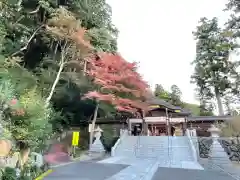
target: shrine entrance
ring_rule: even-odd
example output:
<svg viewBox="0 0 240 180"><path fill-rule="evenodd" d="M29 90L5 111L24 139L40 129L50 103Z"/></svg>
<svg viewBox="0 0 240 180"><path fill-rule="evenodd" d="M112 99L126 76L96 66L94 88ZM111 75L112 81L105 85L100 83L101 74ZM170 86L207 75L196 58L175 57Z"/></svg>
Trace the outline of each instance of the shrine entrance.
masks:
<svg viewBox="0 0 240 180"><path fill-rule="evenodd" d="M151 136L166 136L167 134L167 128L165 124L148 124L148 130L150 131L149 134Z"/></svg>
<svg viewBox="0 0 240 180"><path fill-rule="evenodd" d="M183 130L184 132L183 125L185 121L184 118L170 118L168 122L167 123L166 117L146 117L145 120L148 130L148 136L173 136L177 135L179 136L183 135ZM132 135L137 136L141 134L142 128L142 119L129 119L129 121L128 123L129 129Z"/></svg>

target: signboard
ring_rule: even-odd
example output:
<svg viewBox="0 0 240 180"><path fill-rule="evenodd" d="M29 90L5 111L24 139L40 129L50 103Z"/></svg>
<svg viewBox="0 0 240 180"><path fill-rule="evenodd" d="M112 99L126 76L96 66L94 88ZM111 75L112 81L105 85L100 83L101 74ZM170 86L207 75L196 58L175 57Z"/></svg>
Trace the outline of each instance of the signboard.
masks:
<svg viewBox="0 0 240 180"><path fill-rule="evenodd" d="M180 113L182 111L180 110L175 110L176 113Z"/></svg>
<svg viewBox="0 0 240 180"><path fill-rule="evenodd" d="M72 141L72 146L77 146L79 143L79 132L73 132Z"/></svg>
<svg viewBox="0 0 240 180"><path fill-rule="evenodd" d="M158 105L152 105L148 107L152 109L158 108L162 107Z"/></svg>

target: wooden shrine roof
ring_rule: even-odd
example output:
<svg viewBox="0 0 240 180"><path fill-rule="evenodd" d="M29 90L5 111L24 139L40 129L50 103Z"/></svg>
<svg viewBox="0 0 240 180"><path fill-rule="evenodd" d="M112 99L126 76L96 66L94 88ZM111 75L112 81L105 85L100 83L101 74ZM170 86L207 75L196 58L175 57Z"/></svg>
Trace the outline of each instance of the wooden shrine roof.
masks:
<svg viewBox="0 0 240 180"><path fill-rule="evenodd" d="M163 109L167 108L168 110L169 111L177 114L182 115L188 116L191 115L191 111L190 111L186 109L184 109L178 106L175 106L161 99L157 98L153 98L147 101L147 103L149 103L152 108L152 110Z"/></svg>
<svg viewBox="0 0 240 180"><path fill-rule="evenodd" d="M173 110L181 110L181 108L173 105L161 99L157 98L153 98L147 101L147 103L149 103L151 105L157 105L164 106L166 108Z"/></svg>

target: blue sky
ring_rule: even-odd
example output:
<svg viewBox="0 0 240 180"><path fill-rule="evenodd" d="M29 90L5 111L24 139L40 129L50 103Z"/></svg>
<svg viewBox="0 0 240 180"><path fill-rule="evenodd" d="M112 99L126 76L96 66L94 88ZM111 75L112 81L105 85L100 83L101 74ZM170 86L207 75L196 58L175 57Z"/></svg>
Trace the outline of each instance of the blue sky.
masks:
<svg viewBox="0 0 240 180"><path fill-rule="evenodd" d="M198 103L194 96L194 85L190 84L190 77L193 71L193 68L190 64L193 60L195 56L195 42L193 38L192 33L197 25L200 18L204 16L209 18L218 17L221 23L227 20L228 16L229 15L221 10L225 7L226 0L147 0L106 0L112 6L113 14L113 23L116 25L120 32L118 42L119 51L126 60L131 61L136 61L140 63L139 71L152 87L157 83L161 84L168 90L173 83L179 86L183 93L183 100L190 103Z"/></svg>

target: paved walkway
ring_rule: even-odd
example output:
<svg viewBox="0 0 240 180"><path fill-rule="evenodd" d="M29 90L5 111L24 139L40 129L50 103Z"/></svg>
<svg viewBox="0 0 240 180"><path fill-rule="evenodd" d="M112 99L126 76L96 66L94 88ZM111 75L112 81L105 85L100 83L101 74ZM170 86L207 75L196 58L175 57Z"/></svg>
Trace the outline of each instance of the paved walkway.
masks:
<svg viewBox="0 0 240 180"><path fill-rule="evenodd" d="M105 180L109 178L123 169L127 167L126 165L103 164L102 164L91 162L74 162L76 163L72 163L65 166L61 166L53 169L53 171L51 174L44 178L44 180Z"/></svg>
<svg viewBox="0 0 240 180"><path fill-rule="evenodd" d="M223 164L219 164L219 163L217 164L210 160L206 159L200 159L200 161L201 165L205 168L204 169L213 171L217 171L220 172L218 171L225 172L227 174L228 174L236 179L240 180L240 167L237 167L232 164L231 165Z"/></svg>
<svg viewBox="0 0 240 180"><path fill-rule="evenodd" d="M187 180L229 180L236 180L236 178L224 172L206 168L198 163L193 157L188 141L185 137L178 137L160 138L156 137L152 138L146 137L142 137L137 141L138 143L136 147L134 142L136 141L136 137L130 137L128 140L121 144L121 149L118 149L117 156L112 157L96 162L76 162L63 166L55 168L52 174L45 178L47 180L116 180L175 180L176 178ZM134 155L136 156L129 156Z"/></svg>
<svg viewBox="0 0 240 180"><path fill-rule="evenodd" d="M134 166L138 165L142 163L146 163L146 165L144 166L148 167L148 164L145 162L157 163L158 167L178 168L189 169L194 169L203 170L204 168L199 164L192 161L180 161L168 160L167 158L163 159L149 158L145 159L124 157L112 157L108 158L98 162L98 163L111 164L122 164L127 165Z"/></svg>
<svg viewBox="0 0 240 180"><path fill-rule="evenodd" d="M218 171L204 170L189 169L177 168L170 168L158 167L154 161L149 160L147 161L143 161L140 163L132 163L135 165L124 165L109 163L103 164L105 163L85 162L78 162L55 168L51 174L43 180L174 180L177 178L187 180L214 180L212 179L219 180L237 180L223 172Z"/></svg>

